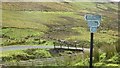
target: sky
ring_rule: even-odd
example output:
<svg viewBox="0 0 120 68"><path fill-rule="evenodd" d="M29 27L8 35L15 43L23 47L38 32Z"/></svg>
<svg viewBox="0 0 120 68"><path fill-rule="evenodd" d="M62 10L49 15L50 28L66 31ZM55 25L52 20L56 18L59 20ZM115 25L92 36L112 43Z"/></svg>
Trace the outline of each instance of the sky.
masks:
<svg viewBox="0 0 120 68"><path fill-rule="evenodd" d="M120 2L120 0L111 0L109 1Z"/></svg>

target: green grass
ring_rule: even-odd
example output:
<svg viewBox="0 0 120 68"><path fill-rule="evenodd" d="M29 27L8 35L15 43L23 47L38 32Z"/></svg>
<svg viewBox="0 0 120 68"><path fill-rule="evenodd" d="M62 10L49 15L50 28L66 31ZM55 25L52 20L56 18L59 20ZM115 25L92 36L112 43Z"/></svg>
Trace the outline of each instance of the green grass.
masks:
<svg viewBox="0 0 120 68"><path fill-rule="evenodd" d="M10 56L14 54L21 54L25 52L22 50L16 50L14 51L8 51L2 52L2 55L0 57L2 57L6 56L6 57Z"/></svg>
<svg viewBox="0 0 120 68"><path fill-rule="evenodd" d="M6 51L2 52L2 55L0 55L1 58L2 56L3 62L8 62L6 61L10 62L15 61L25 60L34 59L38 59L43 58L52 57L50 53L48 53L50 52L46 50L48 49L29 49L25 50L20 50Z"/></svg>
<svg viewBox="0 0 120 68"><path fill-rule="evenodd" d="M3 3L3 9L12 10L10 9L15 10L20 10L24 11L22 10L33 11L35 10L40 11L77 11L87 9L94 11L96 11L98 9L100 9L98 8L96 8L96 4L98 4L101 9L102 8L103 9L107 9L109 7L113 9L118 9L115 7L118 7L117 4L107 3L97 3L93 2L95 3L91 2L65 2L67 3L63 2L59 3L53 2L36 2L32 3L34 2L30 3L31 2L27 3L26 2L22 3L24 2L20 3L13 3L7 2L9 3ZM94 10L89 8L94 8L96 10Z"/></svg>
<svg viewBox="0 0 120 68"><path fill-rule="evenodd" d="M66 17L70 17L74 18L75 17L77 19L81 19L82 17L78 15L77 15L73 12L47 12L33 11L9 11L3 10L3 26L13 27L28 28L34 28L38 29L36 28L43 30L47 29L44 24L61 24L56 22L64 19L62 19L60 18L65 16ZM11 24L12 23L14 24Z"/></svg>
<svg viewBox="0 0 120 68"><path fill-rule="evenodd" d="M33 11L35 10L40 11L71 11L72 10L70 6L67 4L62 3L50 2L45 3L47 2L33 2L35 3L31 2L23 2L25 3L21 2L23 3L11 3L11 5L8 3L3 3L3 9L7 9L11 10L9 9L16 10L20 10L24 11L22 10ZM21 4L22 4L22 5L21 6ZM23 8L23 6L24 6L24 7Z"/></svg>
<svg viewBox="0 0 120 68"><path fill-rule="evenodd" d="M58 12L60 11L54 12L48 12L32 11L17 11L3 10L3 27L4 27L8 27L5 29L3 28L2 31L3 31L3 35L7 36L11 38L17 39L21 39L26 37L28 36L32 36L36 37L39 36L43 36L47 33L44 32L48 32L49 34L49 30L50 30L54 31L52 30L59 31L54 29L60 27L61 28L66 30L59 33L57 32L51 32L50 35L51 36L54 38L60 37L60 38L64 37L64 39L69 40L75 40L88 41L89 43L90 35L88 27L87 29L87 24L83 16L78 14L75 12ZM107 22L105 21L108 21L108 17L104 18L101 24L101 27L99 28L98 33L95 33L95 40L98 42L104 42L104 41L108 43L112 43L112 42L116 41L117 37L116 34L117 36L118 32L113 30L106 30L104 29L107 25L108 24L113 22L114 20L111 18L113 21ZM67 29L63 25L68 26ZM11 28L11 27L15 27L16 28ZM77 35L74 33L77 32ZM68 33L65 31L69 31ZM106 24L106 25L103 24L107 23ZM69 35L64 35L67 34ZM56 27L57 26L59 27Z"/></svg>
<svg viewBox="0 0 120 68"><path fill-rule="evenodd" d="M97 30L98 33L95 33L94 36L94 40L97 42L101 42L112 43L116 41L117 41L118 37L113 35L118 33L116 32L118 31L114 31L110 30L105 33L99 33L99 30L98 32ZM71 29L74 29L72 30L79 32L79 35L77 36L72 36L66 39L70 40L69 39L77 40L75 39L86 41L90 41L90 34L89 29L88 29L81 27L75 27ZM101 29L100 32L102 31Z"/></svg>
<svg viewBox="0 0 120 68"><path fill-rule="evenodd" d="M26 29L12 28L6 28L2 30L3 35L5 35L11 38L19 39L22 38L29 36L41 36L45 33L41 32L38 31L40 30L30 29Z"/></svg>
<svg viewBox="0 0 120 68"><path fill-rule="evenodd" d="M118 38L118 32L116 27L118 27L117 18L117 11L116 13L118 7L117 4L107 3L103 3L99 4L98 8L96 7L96 3L91 3L85 2L87 3L77 2L75 2L71 3L3 3L2 22L2 32L3 38L1 38L0 39L2 39L2 43L0 43L1 44L5 44L2 46L19 45L55 45L52 43L56 41L48 38L46 37L51 37L57 39L63 39L74 42L75 40L80 41L79 46L89 47L90 43L90 34L88 26L87 28L87 23L84 19L84 15L87 13L95 13L100 14L102 15L102 19L100 27L94 35L94 46L101 49L101 51L99 52L98 48L95 55L96 56L95 59L99 59L100 60L96 60L95 66L103 66L101 65L108 66L119 66L118 64L114 64L113 60L114 61L119 58L116 55L116 53L119 52L119 46L116 47L116 49L115 48ZM0 53L0 57L4 57L5 59L10 60L16 59L19 60L24 60L22 59L28 60L32 58L49 57L51 57L50 53L47 52L49 51L43 50L36 50L32 49L30 50L23 50L11 51ZM85 58L83 62L80 57L79 60L81 61L75 60L75 61L70 58L66 57L67 64L65 61L63 65L75 65L79 66L80 65L85 66L83 65L88 65L88 55L87 53ZM70 63L70 61L73 61L73 62ZM62 61L58 59L58 61ZM101 52L102 50L102 53L99 53ZM103 59L100 58L102 57ZM33 54L34 52L34 56Z"/></svg>
<svg viewBox="0 0 120 68"><path fill-rule="evenodd" d="M78 24L77 21L78 23L77 19L81 19L83 20L82 16L77 15L73 12L47 12L31 11L32 12L28 11L11 11L3 10L3 24L2 22L3 26L2 24L3 27L2 32L3 30L3 35L7 36L11 38L18 39L24 38L28 36L40 36L44 34L44 32L46 32L52 28L48 29L50 28L46 25L52 26L53 24L53 26L56 25L68 25L69 27L69 23L71 27L72 24L70 23L75 23L76 25ZM15 28L10 28L13 27ZM5 30L4 28L5 26ZM52 29L54 29L53 27Z"/></svg>
<svg viewBox="0 0 120 68"><path fill-rule="evenodd" d="M24 14L24 12L12 11L3 11L3 24L2 22L3 27L11 27L24 28L31 28L36 29L40 28L38 29L44 31L48 29L46 26L39 23L34 22L33 24L34 19L32 19L32 15L34 17L33 15ZM36 17L36 16L35 15L35 17ZM11 23L12 23L12 24L11 25Z"/></svg>
<svg viewBox="0 0 120 68"><path fill-rule="evenodd" d="M45 34L39 30L33 29L29 29L25 28L27 29L23 28L3 28L2 31L3 38L2 39L2 43L0 44L5 45L11 45L24 43L23 44L26 42L29 42L28 45L32 40L34 40L34 37L39 37L39 38ZM33 39L32 38L33 36Z"/></svg>

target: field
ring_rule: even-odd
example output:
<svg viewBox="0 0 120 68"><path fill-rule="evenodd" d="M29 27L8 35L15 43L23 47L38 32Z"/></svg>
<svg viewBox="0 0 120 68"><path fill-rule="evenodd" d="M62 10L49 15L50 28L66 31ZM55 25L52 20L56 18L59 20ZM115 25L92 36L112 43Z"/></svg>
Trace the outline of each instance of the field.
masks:
<svg viewBox="0 0 120 68"><path fill-rule="evenodd" d="M2 47L6 46L10 46L19 45L17 46L24 45L50 45L54 45L54 42L58 42L57 40L63 40L67 41L72 44L75 45L77 44L77 47L82 47L89 48L90 40L90 34L89 29L87 25L87 23L84 18L84 15L87 13L99 14L102 15L101 25L100 26L97 31L94 35L94 46L97 52L94 52L95 56L94 55L95 61L94 65L106 65L110 64L114 66L114 64L118 66L120 62L118 61L120 60L119 55L120 52L119 49L120 48L118 44L117 45L118 39L118 12L117 14L118 8L117 3L91 3L87 2L83 3L79 2L75 2L71 3L67 2L56 3L54 2L50 3L44 2L36 3L38 2L32 3L27 2L25 3L11 3L7 2L2 4L3 8L2 9L2 35L1 40L2 38L2 43L0 43L2 46ZM3 57L5 61L8 60L12 62L10 59L10 57L15 57L16 53L19 53L16 55L20 55L24 54L28 57L32 54L28 55L28 52L23 51L19 50L21 51L9 52L9 51L4 53ZM41 55L42 52L44 52L48 54L48 51L44 50L39 50L36 54ZM73 65L78 65L78 66L82 64L82 62L75 61ZM17 60L20 58L15 58L11 60L19 61ZM86 57L86 61L88 61L88 57ZM27 60L31 59L31 58L27 58ZM12 55L7 55L10 53ZM38 56L36 55L33 57ZM59 45L61 43L57 44ZM76 43L74 42L77 41ZM7 57L4 56L6 55ZM45 56L47 55L42 55ZM90 55L85 55L88 56ZM22 60L24 59L19 59Z"/></svg>

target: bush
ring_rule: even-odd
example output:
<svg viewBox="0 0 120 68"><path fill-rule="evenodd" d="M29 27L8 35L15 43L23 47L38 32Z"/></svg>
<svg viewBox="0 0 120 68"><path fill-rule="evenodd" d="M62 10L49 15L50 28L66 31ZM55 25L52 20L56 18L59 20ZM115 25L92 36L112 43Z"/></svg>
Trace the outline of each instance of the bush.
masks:
<svg viewBox="0 0 120 68"><path fill-rule="evenodd" d="M118 54L115 55L111 58L107 60L107 64L108 63L120 64L120 55Z"/></svg>
<svg viewBox="0 0 120 68"><path fill-rule="evenodd" d="M119 44L120 38L113 44L115 44L116 52L120 54L120 45Z"/></svg>
<svg viewBox="0 0 120 68"><path fill-rule="evenodd" d="M97 62L99 63L95 63L94 66L98 66L102 68L103 64L104 65L106 64L102 62Z"/></svg>
<svg viewBox="0 0 120 68"><path fill-rule="evenodd" d="M105 42L95 41L95 46L99 48L107 45L111 45Z"/></svg>
<svg viewBox="0 0 120 68"><path fill-rule="evenodd" d="M30 55L32 55L35 50L36 52L36 49L26 49L28 50L24 50L24 52Z"/></svg>
<svg viewBox="0 0 120 68"><path fill-rule="evenodd" d="M106 59L106 53L102 53L99 58L100 60L100 62L104 62Z"/></svg>
<svg viewBox="0 0 120 68"><path fill-rule="evenodd" d="M15 53L17 54L12 55L14 60L15 58L17 61L24 60L28 60L29 59L29 55L26 53L17 53L19 54Z"/></svg>
<svg viewBox="0 0 120 68"><path fill-rule="evenodd" d="M116 50L114 45L104 45L106 46L102 46L100 49L105 53L106 53L106 58L109 59L113 56L115 55Z"/></svg>
<svg viewBox="0 0 120 68"><path fill-rule="evenodd" d="M46 58L51 57L51 55L47 50L43 49L44 50L40 49L29 49L27 50L22 50L18 51L6 52L7 55L3 56L2 55L3 62L9 61L13 61L13 60L17 61L26 60L33 59L37 58L37 59L41 58L45 58L48 57Z"/></svg>
<svg viewBox="0 0 120 68"><path fill-rule="evenodd" d="M24 60L28 60L30 56L26 53L17 53L7 56L3 56L2 58L3 62L16 60L17 61Z"/></svg>
<svg viewBox="0 0 120 68"><path fill-rule="evenodd" d="M47 50L43 49L28 49L23 51L28 54L30 59L40 58L51 57L51 55Z"/></svg>
<svg viewBox="0 0 120 68"><path fill-rule="evenodd" d="M35 50L33 53L33 55L37 58L42 58L51 57L51 55L48 51L40 49L39 50Z"/></svg>
<svg viewBox="0 0 120 68"><path fill-rule="evenodd" d="M87 58L85 59L80 61L79 63L75 64L75 66L89 66L89 59Z"/></svg>
<svg viewBox="0 0 120 68"><path fill-rule="evenodd" d="M100 58L99 59L100 55L99 50L97 47L94 47L94 53L93 54L94 58L94 62L99 62Z"/></svg>
<svg viewBox="0 0 120 68"><path fill-rule="evenodd" d="M13 60L13 56L5 56L3 57L2 58L3 63L4 62Z"/></svg>

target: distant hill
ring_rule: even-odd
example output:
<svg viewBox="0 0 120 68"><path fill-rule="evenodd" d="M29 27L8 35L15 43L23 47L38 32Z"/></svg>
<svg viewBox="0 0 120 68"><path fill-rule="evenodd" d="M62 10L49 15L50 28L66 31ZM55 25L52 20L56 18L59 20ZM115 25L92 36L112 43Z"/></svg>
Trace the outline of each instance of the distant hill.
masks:
<svg viewBox="0 0 120 68"><path fill-rule="evenodd" d="M83 9L84 10L89 9L89 10L93 10L94 7L94 12L96 9L107 10L116 10L117 8L117 3L102 3L92 2L94 3L90 2L59 2L61 3L53 2L5 2L1 5L3 5L3 9L15 10L24 11L75 11ZM92 9L90 9L91 7Z"/></svg>
<svg viewBox="0 0 120 68"><path fill-rule="evenodd" d="M106 24L102 24L105 25L106 25L112 28L116 27L117 26L117 22L116 24L115 22L118 17L117 18L118 14L117 16L118 4L116 3L105 3L89 2L59 2L61 3L53 2L4 2L3 4L2 2L3 11L6 10L10 10L14 11L12 10L19 11L34 11L49 12L57 12L55 11L60 12L74 12L78 14L78 15L82 15L82 16L86 14L87 13L94 13L101 14L104 18L105 20L105 17L111 19L109 20L108 21L104 21L108 23L109 21L109 23L112 22L114 20L115 20L114 23L114 25ZM111 21L110 20L113 20Z"/></svg>
<svg viewBox="0 0 120 68"><path fill-rule="evenodd" d="M99 27L97 36L96 40L100 43L106 41L104 42L110 43L114 41L117 37L118 31L118 7L117 3L106 3L88 2L59 2L61 3L55 2L3 2L2 5L2 26L4 39L3 41L5 40L6 45L9 44L15 44L28 42L31 44L35 38L43 37L49 39L47 38L51 39L51 38L71 40L71 39L75 40L79 40L89 44L89 30L86 22L84 18L84 15L88 13L91 13L98 14L102 15L102 19L100 27ZM26 41L21 40L23 39ZM111 41L108 40L112 39L111 40ZM26 39L27 37L27 40L24 39ZM105 39L102 39L103 38Z"/></svg>

